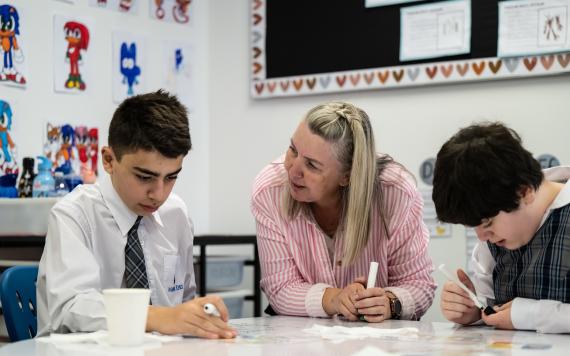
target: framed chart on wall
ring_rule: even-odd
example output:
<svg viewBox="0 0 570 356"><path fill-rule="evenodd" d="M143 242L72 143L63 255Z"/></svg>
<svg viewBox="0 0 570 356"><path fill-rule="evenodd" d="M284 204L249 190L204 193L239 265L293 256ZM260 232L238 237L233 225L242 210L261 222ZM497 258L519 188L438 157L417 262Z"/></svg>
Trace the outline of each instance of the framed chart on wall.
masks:
<svg viewBox="0 0 570 356"><path fill-rule="evenodd" d="M510 54L522 47L515 36L520 30L517 26L533 30L537 36L546 36L545 27L548 20L558 26L552 14L542 9L554 4L560 14L570 13L570 0L545 0L540 2L525 0L504 1L492 0L405 1L339 0L252 0L251 35L251 73L250 90L253 98L303 95L345 91L380 89L481 80L517 78L521 77L564 74L570 72L570 46L559 43L570 41L567 23L562 23L566 32L555 39L560 45L551 48L536 46L537 50ZM544 22L528 23L532 18L544 17ZM540 8L532 8L532 3L543 3ZM515 13L526 6L530 7L520 14ZM497 56L499 42L501 42L501 56ZM551 32L548 38L555 38Z"/></svg>

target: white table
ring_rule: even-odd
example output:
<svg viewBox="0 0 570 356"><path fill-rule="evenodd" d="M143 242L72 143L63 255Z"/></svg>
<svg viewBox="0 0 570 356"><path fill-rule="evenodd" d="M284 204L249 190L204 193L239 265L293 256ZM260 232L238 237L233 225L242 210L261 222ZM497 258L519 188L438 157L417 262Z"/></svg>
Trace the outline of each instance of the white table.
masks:
<svg viewBox="0 0 570 356"><path fill-rule="evenodd" d="M72 347L30 340L7 345L0 349L0 356L69 356L73 355L86 356L104 355L123 356L175 356L179 355L254 356L307 355L311 356L324 355L350 355L360 352L367 347L374 347L390 353L421 355L455 354L460 355L470 354L477 355L570 355L570 335L554 335L540 334L533 332L496 330L489 327L461 327L448 323L439 323L404 321L388 321L378 324L370 324L362 322L348 322L336 319L320 319L297 317L263 317L257 318L234 319L229 322L240 331L240 337L234 340L205 340L189 338L155 347L121 348L103 347L99 345L76 345ZM310 328L315 324L329 326L339 325L351 327L370 326L375 328L388 329L414 327L419 329L419 333L413 334L354 340L340 340L332 341L308 333L302 330Z"/></svg>

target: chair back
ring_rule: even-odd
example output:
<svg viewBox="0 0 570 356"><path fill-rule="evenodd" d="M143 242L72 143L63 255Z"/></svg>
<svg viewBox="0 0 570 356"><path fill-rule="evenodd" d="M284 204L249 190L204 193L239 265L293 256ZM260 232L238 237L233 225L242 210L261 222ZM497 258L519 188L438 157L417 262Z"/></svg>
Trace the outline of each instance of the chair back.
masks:
<svg viewBox="0 0 570 356"><path fill-rule="evenodd" d="M36 283L38 271L38 266L14 266L4 271L0 278L0 298L6 326L10 339L13 342L32 338L36 335L37 331L36 294Z"/></svg>

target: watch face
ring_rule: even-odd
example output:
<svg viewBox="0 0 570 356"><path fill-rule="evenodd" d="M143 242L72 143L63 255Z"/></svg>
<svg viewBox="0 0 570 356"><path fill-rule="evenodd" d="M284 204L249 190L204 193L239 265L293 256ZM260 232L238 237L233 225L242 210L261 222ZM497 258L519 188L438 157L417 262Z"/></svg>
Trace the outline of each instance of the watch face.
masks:
<svg viewBox="0 0 570 356"><path fill-rule="evenodd" d="M395 299L394 302L394 310L397 315L401 314L402 307L400 302L399 299Z"/></svg>
<svg viewBox="0 0 570 356"><path fill-rule="evenodd" d="M400 300L396 297L394 298L390 298L390 306L392 317L392 318L397 319L399 319L401 314L402 308L402 306Z"/></svg>

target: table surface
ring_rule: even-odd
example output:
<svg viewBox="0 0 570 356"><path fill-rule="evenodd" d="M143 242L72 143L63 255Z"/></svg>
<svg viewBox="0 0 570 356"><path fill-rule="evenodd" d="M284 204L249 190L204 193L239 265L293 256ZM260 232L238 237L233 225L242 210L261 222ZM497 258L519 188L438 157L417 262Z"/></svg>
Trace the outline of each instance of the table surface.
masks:
<svg viewBox="0 0 570 356"><path fill-rule="evenodd" d="M65 344L42 342L28 340L6 345L0 349L0 356L66 356L75 355L88 356L103 355L126 356L195 355L238 356L321 355L362 355L372 347L378 349L373 355L527 355L531 354L550 355L570 355L570 335L540 334L528 331L505 331L482 326L470 327L461 327L452 323L403 321L388 321L378 324L370 324L363 322L349 322L337 319L323 319L279 316L255 318L234 319L229 322L240 331L240 336L234 340L205 340L194 338L188 338L160 345L150 343L148 346L120 348L94 344ZM391 329L412 327L419 329L419 333L388 335L358 339L342 339L330 340L304 331L315 325L330 326L362 327L366 326L383 329Z"/></svg>

